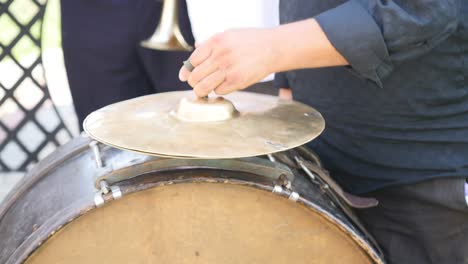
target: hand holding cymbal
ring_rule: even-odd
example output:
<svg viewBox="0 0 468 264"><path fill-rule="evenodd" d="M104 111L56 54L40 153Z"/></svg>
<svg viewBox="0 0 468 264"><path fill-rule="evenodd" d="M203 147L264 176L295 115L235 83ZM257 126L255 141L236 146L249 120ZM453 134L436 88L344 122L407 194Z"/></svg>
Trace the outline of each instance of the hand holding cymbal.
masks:
<svg viewBox="0 0 468 264"><path fill-rule="evenodd" d="M243 89L263 79L270 74L274 72L273 66L277 64L275 52L271 48L271 38L269 29L242 29L240 30L230 30L216 35L204 42L198 45L188 60L192 67L187 68L187 64L180 69L179 78L182 81L187 81L193 88L196 94L201 97L208 95L212 91L219 95L224 95L239 90Z"/></svg>

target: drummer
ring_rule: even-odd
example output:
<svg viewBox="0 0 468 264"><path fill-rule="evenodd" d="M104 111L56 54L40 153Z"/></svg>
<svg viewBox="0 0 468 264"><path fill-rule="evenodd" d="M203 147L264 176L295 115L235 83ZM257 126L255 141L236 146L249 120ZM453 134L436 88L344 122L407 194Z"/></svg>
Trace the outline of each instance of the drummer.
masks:
<svg viewBox="0 0 468 264"><path fill-rule="evenodd" d="M194 68L191 73L185 66L180 69L179 78L191 85L198 96L204 96L213 91L220 95L240 90L275 72L287 72L276 77L292 86L295 99L309 104L321 111L327 122L327 127L324 133L309 145L322 157L326 166L345 189L356 194L376 196L380 202L379 206L359 211L360 218L381 245L389 263L468 263L468 209L464 192L468 171L468 2L459 0L408 0L398 1L360 0L352 1L336 0L328 1L282 0L280 4L280 18L283 25L267 29L244 29L230 30L214 36L196 48L188 59Z"/></svg>

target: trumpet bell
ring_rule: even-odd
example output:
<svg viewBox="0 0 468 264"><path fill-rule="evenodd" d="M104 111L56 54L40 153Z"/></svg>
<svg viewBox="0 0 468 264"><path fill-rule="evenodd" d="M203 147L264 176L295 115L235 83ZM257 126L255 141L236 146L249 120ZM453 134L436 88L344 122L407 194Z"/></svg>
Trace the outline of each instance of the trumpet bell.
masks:
<svg viewBox="0 0 468 264"><path fill-rule="evenodd" d="M146 40L142 41L141 44L143 47L151 49L171 51L190 51L194 48L187 43L182 34L179 26L178 15L178 5L177 0L165 0L163 5L160 22L157 28L152 36Z"/></svg>
<svg viewBox="0 0 468 264"><path fill-rule="evenodd" d="M158 29L155 34L150 38L141 42L141 45L146 48L159 50L174 51L190 51L194 48L186 42L179 29L178 28L173 30L174 31L169 33L165 32L158 32Z"/></svg>

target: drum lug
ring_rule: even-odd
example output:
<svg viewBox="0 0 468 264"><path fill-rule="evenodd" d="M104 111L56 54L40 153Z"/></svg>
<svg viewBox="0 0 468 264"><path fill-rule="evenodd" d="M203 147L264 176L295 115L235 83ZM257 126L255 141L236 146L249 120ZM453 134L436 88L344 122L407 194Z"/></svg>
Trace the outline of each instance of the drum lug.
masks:
<svg viewBox="0 0 468 264"><path fill-rule="evenodd" d="M272 191L273 193L282 194L283 192L283 188L281 186L277 185L275 185Z"/></svg>
<svg viewBox="0 0 468 264"><path fill-rule="evenodd" d="M288 199L292 201L297 202L297 201L300 197L300 195L296 192L291 192L288 198Z"/></svg>
<svg viewBox="0 0 468 264"><path fill-rule="evenodd" d="M104 197L104 196L110 192L111 194L112 199L115 200L120 199L123 195L121 190L119 186L116 185L110 186L108 184L105 180L101 180L99 184L100 184L101 188L95 195L94 198L94 202L96 207L100 207L104 205L105 202L109 200Z"/></svg>
<svg viewBox="0 0 468 264"><path fill-rule="evenodd" d="M94 203L96 207L102 207L100 206L104 205L105 201L101 193L99 192L97 192L94 197Z"/></svg>
<svg viewBox="0 0 468 264"><path fill-rule="evenodd" d="M116 186L111 186L111 189L110 187L112 194L112 196L114 200L120 199L123 195L121 190L120 187L115 185Z"/></svg>
<svg viewBox="0 0 468 264"><path fill-rule="evenodd" d="M294 202L296 202L299 200L300 196L298 193L293 191L289 188L283 188L283 187L279 185L275 185L272 191L274 193L281 195L288 196L288 199Z"/></svg>
<svg viewBox="0 0 468 264"><path fill-rule="evenodd" d="M288 196L288 199L295 202L300 198L300 195L296 192L292 190L292 184L290 180L288 179L286 175L280 175L280 177L275 181L275 185L272 191L274 193L281 195Z"/></svg>

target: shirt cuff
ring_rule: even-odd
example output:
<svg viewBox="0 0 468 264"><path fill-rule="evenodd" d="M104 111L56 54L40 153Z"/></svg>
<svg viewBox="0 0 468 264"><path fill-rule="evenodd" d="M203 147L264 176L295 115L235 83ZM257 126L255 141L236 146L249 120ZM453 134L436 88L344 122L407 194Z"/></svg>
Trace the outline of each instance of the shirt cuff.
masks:
<svg viewBox="0 0 468 264"><path fill-rule="evenodd" d="M278 72L280 73L276 73L275 76L273 83L273 86L278 89L281 88L290 88L289 82L288 80L285 72Z"/></svg>
<svg viewBox="0 0 468 264"><path fill-rule="evenodd" d="M353 0L350 0L343 4L322 13L315 17L329 40L336 49L350 64L351 70L355 71L358 75L375 82L378 86L382 87L382 79L387 76L392 72L393 68L381 30L369 12L360 4Z"/></svg>

